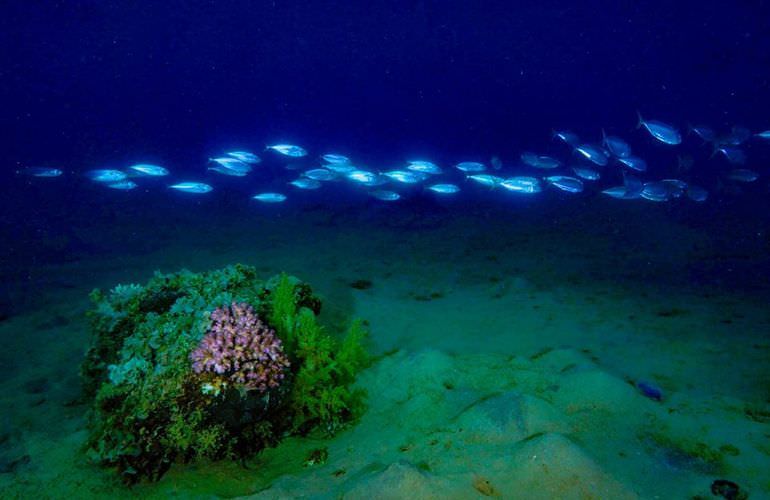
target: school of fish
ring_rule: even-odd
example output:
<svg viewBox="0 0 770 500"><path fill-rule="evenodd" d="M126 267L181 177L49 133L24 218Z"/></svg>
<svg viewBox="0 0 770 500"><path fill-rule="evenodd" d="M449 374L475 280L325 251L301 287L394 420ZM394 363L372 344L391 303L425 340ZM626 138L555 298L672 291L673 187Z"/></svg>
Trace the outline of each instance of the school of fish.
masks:
<svg viewBox="0 0 770 500"><path fill-rule="evenodd" d="M612 198L623 200L640 199L655 202L663 202L683 198L696 202L708 201L710 191L706 188L679 178L653 178L655 167L633 152L631 146L622 138L607 134L602 130L601 138L595 142L584 142L573 131L553 131L553 139L564 145L559 155L527 151L521 153L514 166L506 167L498 156L491 157L489 165L478 161L464 160L447 168L425 159L411 159L393 169L375 169L362 166L347 156L336 153L320 154L318 161L309 161L308 151L301 146L290 144L276 144L267 146L262 153L292 161L283 165L286 170L300 172L295 178L286 182L286 192L263 191L253 194L252 199L261 203L282 203L290 199L289 191L313 191L330 184L343 183L366 192L371 198L385 202L395 202L414 192L415 186L432 196L451 197L466 189L494 189L518 195L532 195L551 189L574 195L586 191L586 185L597 185L605 179L617 179L617 185L597 187L590 190ZM744 166L748 158L745 147L751 141L770 143L770 129L754 133L743 127L735 126L723 135L705 124L687 127L687 136L694 136L703 144L711 147L711 158L723 156L725 165L719 181L736 184L756 182L761 173ZM103 168L89 170L81 174L95 184L119 191L133 191L149 178L167 178L172 172L160 165L141 163L122 169ZM246 177L263 163L263 159L252 151L228 151L220 156L209 158L206 170L200 174ZM682 144L684 136L676 126L656 120L648 120L638 114L638 128L648 135L651 142L674 148ZM211 180L184 178L167 185L168 189L193 195L204 195L215 190ZM30 167L19 170L20 174L41 178L56 178L64 175L62 168ZM691 168L681 157L679 163Z"/></svg>

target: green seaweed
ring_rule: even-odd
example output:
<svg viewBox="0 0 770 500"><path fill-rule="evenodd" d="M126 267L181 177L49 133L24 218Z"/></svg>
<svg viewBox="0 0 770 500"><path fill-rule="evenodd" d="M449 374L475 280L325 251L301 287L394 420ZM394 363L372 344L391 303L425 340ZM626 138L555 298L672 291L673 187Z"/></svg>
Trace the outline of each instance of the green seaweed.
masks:
<svg viewBox="0 0 770 500"><path fill-rule="evenodd" d="M157 273L144 285L119 285L106 293L96 289L91 295L94 307L87 313L94 338L81 368L85 396L93 401L89 419L89 434L86 446L88 456L102 464L115 467L127 482L161 477L171 464L203 458L215 460L226 458L242 460L279 441L285 434L303 434L318 429L325 433L335 432L355 419L363 407L363 390L350 388L369 358L363 346L366 333L361 322L354 321L342 342L337 342L316 323L321 304L308 285L285 274L266 281L258 280L255 268L236 264L220 270L197 273L186 271L170 274ZM210 312L233 302L248 302L276 331L292 364L282 385L263 394L234 387L215 394L206 391L206 374L194 374L189 357L210 326Z"/></svg>

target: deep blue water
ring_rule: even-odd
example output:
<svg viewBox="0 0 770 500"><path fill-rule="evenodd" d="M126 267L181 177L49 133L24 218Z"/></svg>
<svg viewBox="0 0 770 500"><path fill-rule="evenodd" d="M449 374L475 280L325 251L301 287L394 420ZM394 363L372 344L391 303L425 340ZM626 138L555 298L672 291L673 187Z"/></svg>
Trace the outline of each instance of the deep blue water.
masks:
<svg viewBox="0 0 770 500"><path fill-rule="evenodd" d="M310 151L308 166L323 152L341 152L374 169L391 170L411 158L429 158L449 170L460 160L487 161L497 154L508 170L518 168L520 152L529 150L574 162L574 154L550 138L552 129L570 129L592 143L600 140L602 129L626 139L650 165L645 181L675 176L708 188L712 197L702 205L677 199L662 206L638 201L628 232L631 238L656 239L655 228L644 228L644 210L664 211L677 221L718 235L727 253L752 254L752 266L763 265L767 244L769 141L751 139L745 147L748 167L761 175L757 182L745 184L724 181L725 174L733 167L691 134L677 147L664 146L636 127L636 112L673 124L685 133L688 124L706 124L725 134L736 124L755 132L770 129L770 6L765 2L478 2L272 2L5 2L0 17L0 69L3 81L0 129L4 152L2 187L3 232L12 262L26 265L94 250L71 236L73 228L104 224L119 229L126 220L146 220L144 240L169 220L204 226L212 214L249 217L256 213L287 215L316 206L389 218L393 212L487 214L498 209L503 214L534 205L547 221L597 209L595 221L581 217L580 224L624 224L598 192L622 181L617 167L606 169L603 181L577 196L550 191L529 200L518 200L465 183L456 201L438 201L418 188L407 188L397 207L385 208L346 185L309 193L293 192L283 207L258 207L248 196L260 190L289 190L285 183L294 177L273 154L247 179L224 178L205 172L206 159L233 148L262 152L265 143L296 142ZM158 163L171 169L174 180L208 180L217 187L212 194L196 198L167 191L166 180L149 180L132 193L115 192L89 182L82 174L92 168L123 168L134 162ZM31 165L57 167L66 172L60 179L30 179L15 172ZM41 250L40 236L70 235L55 257ZM105 238L102 247L118 249L125 244ZM676 168L682 158L693 166L684 172Z"/></svg>

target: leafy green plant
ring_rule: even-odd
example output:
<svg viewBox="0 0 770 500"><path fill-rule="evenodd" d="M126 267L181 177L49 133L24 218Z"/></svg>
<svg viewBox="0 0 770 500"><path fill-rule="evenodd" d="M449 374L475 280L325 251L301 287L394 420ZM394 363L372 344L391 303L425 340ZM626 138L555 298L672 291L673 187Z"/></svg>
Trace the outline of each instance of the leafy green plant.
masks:
<svg viewBox="0 0 770 500"><path fill-rule="evenodd" d="M320 327L316 318L322 305L307 284L285 274L262 282L253 267L236 265L219 270L200 273L185 271L168 275L158 273L145 285L118 286L106 293L96 290L90 295L94 305L88 314L94 338L82 366L84 393L94 401L89 421L88 455L97 461L116 467L128 482L161 476L172 463L204 457L211 459L241 459L275 443L287 433L334 432L351 422L363 408L364 391L352 388L357 373L369 362L363 344L366 333L361 322L355 321L340 343ZM194 373L189 356L209 329L211 311L234 302L250 303L277 333L292 364L283 384L264 393L230 385L221 391L210 391L206 373Z"/></svg>

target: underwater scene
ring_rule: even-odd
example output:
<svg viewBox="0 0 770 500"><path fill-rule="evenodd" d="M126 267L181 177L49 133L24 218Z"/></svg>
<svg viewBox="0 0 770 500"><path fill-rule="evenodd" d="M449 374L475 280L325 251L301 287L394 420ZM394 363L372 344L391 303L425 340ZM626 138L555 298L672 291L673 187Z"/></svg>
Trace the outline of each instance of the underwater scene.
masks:
<svg viewBox="0 0 770 500"><path fill-rule="evenodd" d="M1 137L4 153L0 178L0 388L0 498L27 498L614 499L770 499L770 6L767 2L496 1L310 1L264 0L135 2L86 0L29 2L11 0L0 4Z"/></svg>

